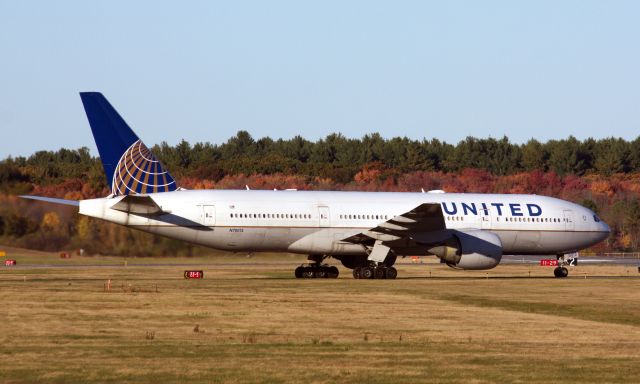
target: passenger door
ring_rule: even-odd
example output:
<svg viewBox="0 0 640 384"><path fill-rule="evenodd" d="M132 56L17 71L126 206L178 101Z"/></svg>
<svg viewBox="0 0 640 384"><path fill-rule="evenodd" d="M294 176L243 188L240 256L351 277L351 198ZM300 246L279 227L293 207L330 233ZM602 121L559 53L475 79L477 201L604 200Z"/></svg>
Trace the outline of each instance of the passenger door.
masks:
<svg viewBox="0 0 640 384"><path fill-rule="evenodd" d="M325 206L320 206L318 207L319 219L319 226L322 227L329 227L330 225L330 216L329 207Z"/></svg>
<svg viewBox="0 0 640 384"><path fill-rule="evenodd" d="M203 205L202 208L202 224L205 226L210 227L215 225L215 220L216 222L215 215L215 206L213 205Z"/></svg>
<svg viewBox="0 0 640 384"><path fill-rule="evenodd" d="M574 231L575 226L574 219L574 212L571 210L564 210L563 212L564 216L565 230L568 231Z"/></svg>

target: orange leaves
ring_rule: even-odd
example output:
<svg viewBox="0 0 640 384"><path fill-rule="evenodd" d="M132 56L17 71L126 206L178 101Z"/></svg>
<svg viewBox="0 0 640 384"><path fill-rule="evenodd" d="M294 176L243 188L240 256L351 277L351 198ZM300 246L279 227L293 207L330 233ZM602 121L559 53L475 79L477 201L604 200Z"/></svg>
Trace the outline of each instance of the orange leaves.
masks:
<svg viewBox="0 0 640 384"><path fill-rule="evenodd" d="M354 182L361 184L365 183L365 184L374 182L378 181L380 176L382 172L378 169L372 169L364 168L354 176Z"/></svg>
<svg viewBox="0 0 640 384"><path fill-rule="evenodd" d="M619 245L624 249L631 249L633 242L633 238L631 234L627 233L620 233L618 240Z"/></svg>
<svg viewBox="0 0 640 384"><path fill-rule="evenodd" d="M84 199L83 193L79 191L69 191L62 197L65 199L70 200L74 200L78 201Z"/></svg>
<svg viewBox="0 0 640 384"><path fill-rule="evenodd" d="M48 212L44 214L41 224L41 228L48 230L55 230L59 229L61 223L60 220L59 216L54 212Z"/></svg>
<svg viewBox="0 0 640 384"><path fill-rule="evenodd" d="M81 191L83 187L83 182L79 179L69 179L59 184L43 186L37 185L34 188L32 192L33 195L47 196L50 197L63 198L68 192L75 191Z"/></svg>
<svg viewBox="0 0 640 384"><path fill-rule="evenodd" d="M184 188L189 189L214 189L216 183L212 180L206 179L200 179L192 177L183 177L178 181L178 185Z"/></svg>
<svg viewBox="0 0 640 384"><path fill-rule="evenodd" d="M590 188L592 192L593 192L597 194L603 194L607 196L608 197L612 197L615 193L616 192L613 186L610 181L604 180L600 180L592 183Z"/></svg>

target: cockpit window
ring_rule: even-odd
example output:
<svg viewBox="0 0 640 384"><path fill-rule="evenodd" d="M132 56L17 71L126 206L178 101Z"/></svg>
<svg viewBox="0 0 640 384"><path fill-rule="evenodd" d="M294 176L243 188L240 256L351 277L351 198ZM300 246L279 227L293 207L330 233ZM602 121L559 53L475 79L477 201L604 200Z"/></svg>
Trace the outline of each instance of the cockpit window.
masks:
<svg viewBox="0 0 640 384"><path fill-rule="evenodd" d="M599 217L597 215L593 215L594 220L595 222L599 222L601 221Z"/></svg>

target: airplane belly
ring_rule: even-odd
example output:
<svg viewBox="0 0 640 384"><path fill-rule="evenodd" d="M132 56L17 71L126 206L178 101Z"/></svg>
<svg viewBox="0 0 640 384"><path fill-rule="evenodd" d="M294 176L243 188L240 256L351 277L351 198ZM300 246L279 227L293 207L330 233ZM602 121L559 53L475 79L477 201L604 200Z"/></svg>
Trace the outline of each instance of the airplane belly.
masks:
<svg viewBox="0 0 640 384"><path fill-rule="evenodd" d="M310 229L306 228L268 227L215 227L212 234L202 234L198 239L197 243L203 245L214 248L239 252L254 252L268 251L285 252L289 251L289 245L306 236L310 233Z"/></svg>
<svg viewBox="0 0 640 384"><path fill-rule="evenodd" d="M135 227L137 229L154 234L191 243L197 244L197 239L198 235L197 231L190 227L168 226L157 226L149 225L151 226Z"/></svg>
<svg viewBox="0 0 640 384"><path fill-rule="evenodd" d="M567 231L502 231L497 234L502 238L513 241L510 243L503 243L503 250L504 254L541 255L556 254L573 252L585 248L598 242L600 237L591 232Z"/></svg>
<svg viewBox="0 0 640 384"><path fill-rule="evenodd" d="M509 253L514 251L516 242L517 232L515 231L503 230L495 230L491 232L493 232L500 238L503 248L503 253Z"/></svg>
<svg viewBox="0 0 640 384"><path fill-rule="evenodd" d="M300 237L288 247L288 251L297 253L314 254L341 255L359 255L365 253L363 247L357 244L342 242L341 240L346 237L344 229L323 228L319 228L304 236Z"/></svg>
<svg viewBox="0 0 640 384"><path fill-rule="evenodd" d="M233 251L242 251L248 249L258 251L263 249L265 238L265 228L255 227L213 227L214 231L209 234L204 234L199 238L198 243L207 246L215 248Z"/></svg>
<svg viewBox="0 0 640 384"><path fill-rule="evenodd" d="M516 231L515 242L514 247L517 252L524 253L538 253L543 249L543 245L541 241L541 231Z"/></svg>

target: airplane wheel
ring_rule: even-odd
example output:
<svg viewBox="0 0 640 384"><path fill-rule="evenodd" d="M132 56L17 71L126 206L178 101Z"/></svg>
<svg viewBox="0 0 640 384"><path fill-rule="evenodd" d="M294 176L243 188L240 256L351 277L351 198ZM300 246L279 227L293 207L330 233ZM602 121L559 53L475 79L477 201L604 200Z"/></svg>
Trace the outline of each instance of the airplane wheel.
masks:
<svg viewBox="0 0 640 384"><path fill-rule="evenodd" d="M567 277L569 272L567 268L565 267L556 267L554 270L554 276L558 278L562 278Z"/></svg>
<svg viewBox="0 0 640 384"><path fill-rule="evenodd" d="M327 270L329 270L328 275L329 278L337 278L339 275L339 271L337 267L333 266L332 266Z"/></svg>
<svg viewBox="0 0 640 384"><path fill-rule="evenodd" d="M294 273L296 278L302 278L303 276L303 268L302 266L298 266L295 270L295 272Z"/></svg>
<svg viewBox="0 0 640 384"><path fill-rule="evenodd" d="M324 267L321 266L316 269L315 276L317 278L327 278L328 276L328 269Z"/></svg>
<svg viewBox="0 0 640 384"><path fill-rule="evenodd" d="M361 278L368 279L369 279L373 278L374 274L374 272L373 268L369 267L363 267L361 270L360 274Z"/></svg>
<svg viewBox="0 0 640 384"><path fill-rule="evenodd" d="M353 270L353 277L356 279L360 279L361 277L361 267L355 267Z"/></svg>
<svg viewBox="0 0 640 384"><path fill-rule="evenodd" d="M389 279L395 279L397 276L397 270L393 267L388 267L386 271L386 278Z"/></svg>
<svg viewBox="0 0 640 384"><path fill-rule="evenodd" d="M302 274L303 278L314 278L316 277L316 273L314 269L312 267L308 266L307 267L303 267L303 272Z"/></svg>
<svg viewBox="0 0 640 384"><path fill-rule="evenodd" d="M386 277L386 268L384 267L376 267L374 270L374 278L377 279L385 279Z"/></svg>

